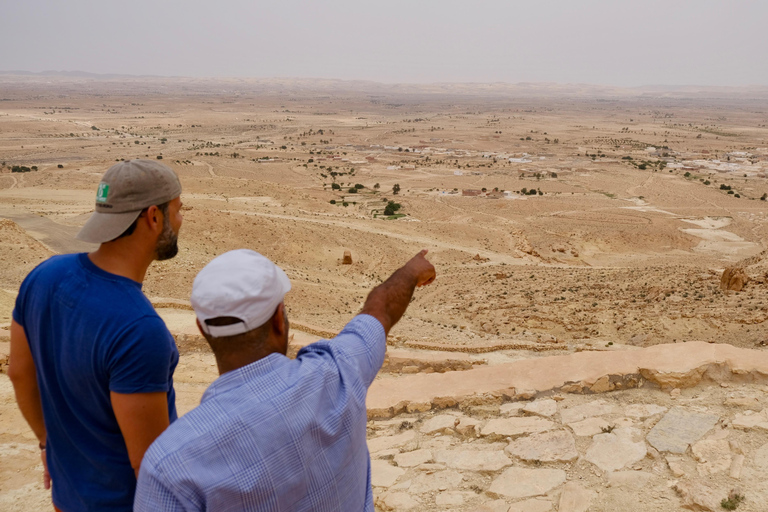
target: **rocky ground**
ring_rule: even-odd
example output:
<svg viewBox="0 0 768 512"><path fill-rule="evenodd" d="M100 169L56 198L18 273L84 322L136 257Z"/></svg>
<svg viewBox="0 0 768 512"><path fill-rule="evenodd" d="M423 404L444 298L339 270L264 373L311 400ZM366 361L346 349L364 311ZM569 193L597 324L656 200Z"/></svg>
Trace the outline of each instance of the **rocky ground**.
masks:
<svg viewBox="0 0 768 512"><path fill-rule="evenodd" d="M372 480L377 510L436 510L525 512L648 511L693 510L719 512L723 501L737 495L743 497L737 510L761 512L768 497L768 487L763 476L768 467L768 414L765 385L725 383L664 391L649 386L600 394L555 394L531 400L496 402L466 400L454 408L418 413L402 413L388 419L368 421L368 442L372 460ZM11 512L48 509L49 494L40 485L41 466L34 440L13 404L12 388L5 375L0 374L0 400L4 408L0 418L0 509ZM218 376L212 355L202 350L183 353L175 378L180 415L197 405L204 389ZM393 379L419 370L397 367L397 356L388 363L380 379ZM307 343L313 337L299 334Z"/></svg>
<svg viewBox="0 0 768 512"><path fill-rule="evenodd" d="M726 385L664 392L657 390L627 390L599 396L559 395L526 402L512 402L497 406L478 406L433 413L403 414L391 419L369 422L369 443L377 508L384 510L445 510L531 512L621 511L722 510L721 502L737 495L744 497L738 510L764 511L768 490L764 477L768 462L768 412L765 408L765 386L750 385L733 388Z"/></svg>

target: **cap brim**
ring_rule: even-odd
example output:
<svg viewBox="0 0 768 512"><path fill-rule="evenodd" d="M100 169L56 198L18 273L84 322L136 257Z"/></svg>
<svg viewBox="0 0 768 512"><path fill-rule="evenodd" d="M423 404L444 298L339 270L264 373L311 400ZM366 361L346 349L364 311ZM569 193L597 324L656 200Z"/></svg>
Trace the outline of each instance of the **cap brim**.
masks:
<svg viewBox="0 0 768 512"><path fill-rule="evenodd" d="M101 244L113 240L119 236L137 219L142 210L129 212L119 213L109 213L93 212L91 216L75 237L78 239L87 242Z"/></svg>

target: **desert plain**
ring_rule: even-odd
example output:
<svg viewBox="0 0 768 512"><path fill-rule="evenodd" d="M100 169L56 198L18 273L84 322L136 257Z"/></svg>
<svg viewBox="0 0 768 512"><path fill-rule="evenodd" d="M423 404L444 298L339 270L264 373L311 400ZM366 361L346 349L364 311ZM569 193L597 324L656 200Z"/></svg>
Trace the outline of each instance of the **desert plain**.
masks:
<svg viewBox="0 0 768 512"><path fill-rule="evenodd" d="M195 274L214 256L243 246L260 252L285 269L294 287L285 300L292 324L291 350L337 332L361 307L368 291L423 247L439 273L434 285L418 290L404 318L389 335L389 357L369 393L369 438L376 505L379 510L606 511L765 509L768 488L762 475L768 467L768 333L765 322L768 317L768 88L617 88L536 84L391 85L323 80L249 80L12 75L0 77L0 364L7 364L8 332L15 296L25 275L50 255L95 249L73 238L92 210L99 177L117 160L137 158L159 159L177 172L183 185L184 219L177 258L151 266L143 289L176 337L182 357L175 378L180 414L194 407L216 374L213 358L196 330L188 299ZM37 444L17 409L8 376L0 373L0 509L48 510L49 494L42 490ZM726 268L734 275L720 284Z"/></svg>

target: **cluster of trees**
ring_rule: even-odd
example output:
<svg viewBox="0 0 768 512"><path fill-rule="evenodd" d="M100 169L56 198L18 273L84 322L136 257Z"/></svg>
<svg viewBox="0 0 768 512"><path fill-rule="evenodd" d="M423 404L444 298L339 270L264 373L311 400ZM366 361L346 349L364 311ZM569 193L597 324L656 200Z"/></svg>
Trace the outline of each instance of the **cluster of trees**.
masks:
<svg viewBox="0 0 768 512"><path fill-rule="evenodd" d="M529 190L525 188L524 188L519 192L523 195L543 195L543 193L541 190L531 189Z"/></svg>
<svg viewBox="0 0 768 512"><path fill-rule="evenodd" d="M401 207L401 204L395 202L390 200L387 204L384 210L384 215L390 216L395 214Z"/></svg>
<svg viewBox="0 0 768 512"><path fill-rule="evenodd" d="M23 173L28 172L35 171L39 170L37 166L30 166L32 167L15 165L11 167L11 172L16 173Z"/></svg>

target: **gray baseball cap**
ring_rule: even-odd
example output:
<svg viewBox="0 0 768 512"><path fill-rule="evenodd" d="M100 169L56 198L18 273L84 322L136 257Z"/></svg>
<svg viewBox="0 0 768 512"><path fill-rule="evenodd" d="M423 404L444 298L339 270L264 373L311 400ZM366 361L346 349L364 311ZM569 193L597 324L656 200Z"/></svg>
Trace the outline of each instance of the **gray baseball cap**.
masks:
<svg viewBox="0 0 768 512"><path fill-rule="evenodd" d="M94 212L76 236L79 240L94 243L103 243L113 240L119 236L136 220L143 209L153 205L161 205L181 195L181 185L178 178L172 169L156 161L141 159L121 161L108 169L98 186Z"/></svg>

